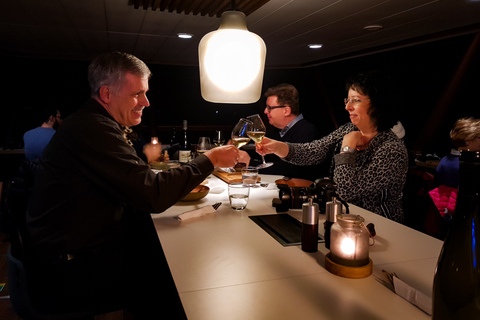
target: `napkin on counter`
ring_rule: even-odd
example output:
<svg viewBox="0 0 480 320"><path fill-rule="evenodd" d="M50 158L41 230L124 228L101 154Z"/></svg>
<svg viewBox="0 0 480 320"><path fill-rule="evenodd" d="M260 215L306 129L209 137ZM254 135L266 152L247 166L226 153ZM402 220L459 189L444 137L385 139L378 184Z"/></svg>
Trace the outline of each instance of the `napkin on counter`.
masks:
<svg viewBox="0 0 480 320"><path fill-rule="evenodd" d="M277 183L269 183L267 189L268 190L278 190L278 188L276 184Z"/></svg>
<svg viewBox="0 0 480 320"><path fill-rule="evenodd" d="M188 211L181 214L176 218L181 221L182 221L193 218L199 217L215 212L216 210L211 204L207 206L201 208Z"/></svg>
<svg viewBox="0 0 480 320"><path fill-rule="evenodd" d="M224 190L225 192L225 188L223 188L220 186L216 186L211 188L209 193L214 194L221 194Z"/></svg>
<svg viewBox="0 0 480 320"><path fill-rule="evenodd" d="M394 273L390 273L382 269L382 276L376 275L377 280L398 295L412 304L416 306L429 315L433 314L432 313L432 299L423 293L416 289L410 286L398 278L398 276Z"/></svg>
<svg viewBox="0 0 480 320"><path fill-rule="evenodd" d="M225 185L224 184L223 182L211 182L211 180L208 184L208 185L210 189L209 193L212 194L221 194L226 189L221 185Z"/></svg>
<svg viewBox="0 0 480 320"><path fill-rule="evenodd" d="M393 281L394 285L395 293L411 303L419 308L429 315L433 314L432 313L432 299L416 289L410 286L395 276L393 276Z"/></svg>

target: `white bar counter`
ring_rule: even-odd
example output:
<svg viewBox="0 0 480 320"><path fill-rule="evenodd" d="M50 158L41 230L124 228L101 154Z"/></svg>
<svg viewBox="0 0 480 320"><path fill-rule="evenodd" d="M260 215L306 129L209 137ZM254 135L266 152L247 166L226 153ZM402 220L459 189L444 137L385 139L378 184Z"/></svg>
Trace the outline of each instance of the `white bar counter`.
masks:
<svg viewBox="0 0 480 320"><path fill-rule="evenodd" d="M189 320L270 319L400 319L431 319L428 315L379 283L373 275L363 279L347 279L329 273L324 266L325 255L329 252L323 243L319 243L319 251L315 253L304 253L299 246L283 246L247 216L254 215L277 214L271 199L278 197L278 189L251 188L249 203L244 211L236 211L230 208L225 183L214 176L209 176L207 185L211 188L224 188L221 194L210 193L203 199L193 202L179 202L162 214L152 214L153 219L187 316ZM442 244L439 240L355 206L350 205L350 213L360 215L365 218L365 224L374 223L377 235L375 244L370 247L370 257L373 261L374 273L384 270L396 273L400 279L431 297L434 272ZM183 212L219 202L223 203L217 211L209 215L180 222L175 218ZM263 182L273 182L281 176L260 175ZM319 233L323 236L323 223L326 215L320 214ZM289 214L301 220L301 210L289 210Z"/></svg>

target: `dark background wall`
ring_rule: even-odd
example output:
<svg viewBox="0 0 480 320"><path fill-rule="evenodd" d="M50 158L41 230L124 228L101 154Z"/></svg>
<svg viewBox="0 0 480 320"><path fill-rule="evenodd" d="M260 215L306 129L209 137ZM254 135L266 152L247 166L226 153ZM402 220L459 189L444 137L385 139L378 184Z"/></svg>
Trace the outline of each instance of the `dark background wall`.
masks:
<svg viewBox="0 0 480 320"><path fill-rule="evenodd" d="M480 57L480 34L469 34L427 43L306 68L265 70L264 89L282 82L292 83L299 90L302 110L306 118L315 123L324 134L349 121L342 101L346 94L344 84L349 75L365 70L376 69L384 70L396 78L402 89L400 96L391 98L402 101L403 124L407 130L406 143L409 150L427 153L435 152L442 157L451 148L448 133L455 120L465 116L480 117L479 87ZM89 96L86 71L89 61L68 61L27 59L19 57L3 56L1 60L2 82L0 145L9 148L23 147L22 137L24 132L39 125L37 116L44 105L56 105L65 116L75 111ZM172 126L181 131L182 120L187 119L192 130L199 134L213 136L215 129L229 130L240 118L255 113L263 114L265 102L263 96L257 103L244 105L213 104L201 99L198 67L149 65L153 73L148 96L152 106L146 109L140 129L147 138L151 135L157 135L165 143L169 143Z"/></svg>

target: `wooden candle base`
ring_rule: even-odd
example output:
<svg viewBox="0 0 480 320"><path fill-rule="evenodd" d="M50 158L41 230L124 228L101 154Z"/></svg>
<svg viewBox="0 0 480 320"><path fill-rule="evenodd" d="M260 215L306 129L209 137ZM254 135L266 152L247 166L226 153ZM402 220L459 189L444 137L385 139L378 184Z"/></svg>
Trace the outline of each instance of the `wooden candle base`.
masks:
<svg viewBox="0 0 480 320"><path fill-rule="evenodd" d="M325 268L331 273L341 277L358 279L367 277L372 274L373 268L373 262L370 258L368 264L364 266L356 267L345 266L338 264L334 262L330 259L330 253L328 253L325 258Z"/></svg>

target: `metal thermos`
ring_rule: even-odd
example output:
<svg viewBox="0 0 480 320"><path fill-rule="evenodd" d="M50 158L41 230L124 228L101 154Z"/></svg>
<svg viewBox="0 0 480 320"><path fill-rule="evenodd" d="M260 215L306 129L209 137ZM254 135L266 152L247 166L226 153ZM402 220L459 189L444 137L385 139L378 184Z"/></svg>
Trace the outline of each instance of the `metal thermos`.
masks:
<svg viewBox="0 0 480 320"><path fill-rule="evenodd" d="M308 202L303 203L302 208L303 212L302 223L302 250L306 252L316 252L318 249L318 229L319 211L319 207L317 203L313 203L313 199L310 197Z"/></svg>
<svg viewBox="0 0 480 320"><path fill-rule="evenodd" d="M337 220L336 218L337 214L342 214L342 203L338 201L337 203L336 198L336 197L332 196L332 201L326 203L326 218L324 226L325 227L325 231L324 235L325 239L325 245L327 249L330 249L330 235L331 227Z"/></svg>

